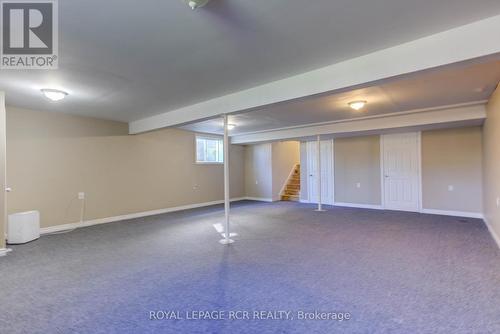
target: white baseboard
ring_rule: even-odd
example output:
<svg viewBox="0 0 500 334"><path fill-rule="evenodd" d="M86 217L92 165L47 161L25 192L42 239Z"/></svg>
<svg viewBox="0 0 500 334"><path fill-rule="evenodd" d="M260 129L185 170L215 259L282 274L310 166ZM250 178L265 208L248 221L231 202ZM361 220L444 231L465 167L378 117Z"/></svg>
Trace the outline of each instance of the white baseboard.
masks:
<svg viewBox="0 0 500 334"><path fill-rule="evenodd" d="M429 209L422 209L420 213L427 214L442 215L469 218L484 219L483 214L481 213L470 212L454 211L443 210Z"/></svg>
<svg viewBox="0 0 500 334"><path fill-rule="evenodd" d="M129 214L111 217L102 218L90 220L82 222L72 223L42 228L40 230L41 235L54 233L66 231L79 228L126 220L145 217L167 213L186 210L215 205L223 204L224 202L222 199L217 201L207 202L175 207L168 208L148 211ZM239 198L235 198L231 199L231 202L246 200L246 197Z"/></svg>
<svg viewBox="0 0 500 334"><path fill-rule="evenodd" d="M482 219L484 218L482 213L467 212L455 211L442 210L428 209L422 209L421 213L428 214L442 215L451 216ZM334 202L334 206L342 207L359 208L367 209L384 210L384 208L380 205L364 204L352 203L338 202ZM312 203L307 200L300 200L301 203ZM324 204L327 205L329 204Z"/></svg>
<svg viewBox="0 0 500 334"><path fill-rule="evenodd" d="M483 219L492 237L495 241L498 247L500 248L500 238L498 234L495 231L489 221L485 216L484 219Z"/></svg>
<svg viewBox="0 0 500 334"><path fill-rule="evenodd" d="M13 250L6 248L2 248L4 249L0 249L0 257L7 255L8 253L12 251Z"/></svg>
<svg viewBox="0 0 500 334"><path fill-rule="evenodd" d="M422 209L420 213L429 214L442 215L469 218L485 219L484 218L482 213L454 211L443 210L427 209ZM381 205L361 204L356 203L334 202L334 206L342 207L359 208L367 209L384 210L384 209ZM302 200L301 198L300 203L313 204L317 203L312 203L307 200ZM328 205L327 203L323 205Z"/></svg>
<svg viewBox="0 0 500 334"><path fill-rule="evenodd" d="M247 200L256 201L269 202L273 202L273 198L268 198L252 197L246 197L243 199Z"/></svg>
<svg viewBox="0 0 500 334"><path fill-rule="evenodd" d="M40 235L43 235L60 232L67 231L79 228L84 227L83 224L87 222L82 222L84 223L73 223L57 225L48 227L40 228Z"/></svg>
<svg viewBox="0 0 500 334"><path fill-rule="evenodd" d="M368 209L383 210L382 206L381 205L365 204L349 203L339 202L335 202L334 205L335 206L343 207L358 208Z"/></svg>
<svg viewBox="0 0 500 334"><path fill-rule="evenodd" d="M383 210L382 206L378 205L365 204L349 203L339 202L335 202L333 206L342 207L357 208L370 209ZM302 199L298 202L308 204L318 204L315 202L311 202L307 200L302 200ZM329 205L331 204L327 204L323 203L323 205Z"/></svg>

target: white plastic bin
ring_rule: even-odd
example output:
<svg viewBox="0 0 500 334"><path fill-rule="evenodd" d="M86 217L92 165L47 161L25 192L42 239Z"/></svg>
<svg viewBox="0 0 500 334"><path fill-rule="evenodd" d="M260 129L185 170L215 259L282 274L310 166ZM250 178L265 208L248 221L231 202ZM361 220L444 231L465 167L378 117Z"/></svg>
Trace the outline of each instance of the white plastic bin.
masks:
<svg viewBox="0 0 500 334"><path fill-rule="evenodd" d="M8 232L7 243L10 244L22 244L38 239L40 236L40 215L38 211L31 211L25 212L12 214L8 216L8 227L7 234Z"/></svg>

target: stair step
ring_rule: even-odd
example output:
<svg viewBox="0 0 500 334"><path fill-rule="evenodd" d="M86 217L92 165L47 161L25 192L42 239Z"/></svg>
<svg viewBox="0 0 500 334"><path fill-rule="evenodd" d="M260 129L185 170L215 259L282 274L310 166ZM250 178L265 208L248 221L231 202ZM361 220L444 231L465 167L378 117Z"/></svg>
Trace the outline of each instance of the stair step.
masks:
<svg viewBox="0 0 500 334"><path fill-rule="evenodd" d="M301 192L299 191L287 191L283 192L283 195L297 195Z"/></svg>
<svg viewBox="0 0 500 334"><path fill-rule="evenodd" d="M299 201L299 196L297 195L293 195L291 196L287 195L283 195L282 197L281 195L281 200L284 201Z"/></svg>

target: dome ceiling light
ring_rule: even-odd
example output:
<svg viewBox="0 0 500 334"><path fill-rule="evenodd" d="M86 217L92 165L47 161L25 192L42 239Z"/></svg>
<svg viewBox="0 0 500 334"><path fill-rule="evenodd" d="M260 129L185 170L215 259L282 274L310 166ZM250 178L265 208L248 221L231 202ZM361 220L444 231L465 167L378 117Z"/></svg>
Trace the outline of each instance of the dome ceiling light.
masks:
<svg viewBox="0 0 500 334"><path fill-rule="evenodd" d="M60 90L52 89L41 89L41 91L45 97L54 102L56 102L64 99L68 94L69 93Z"/></svg>
<svg viewBox="0 0 500 334"><path fill-rule="evenodd" d="M367 103L367 101L353 101L348 104L351 108L357 111L361 110Z"/></svg>
<svg viewBox="0 0 500 334"><path fill-rule="evenodd" d="M205 6L209 1L210 0L184 0L184 2L188 4L189 7L193 10L194 10L201 7Z"/></svg>

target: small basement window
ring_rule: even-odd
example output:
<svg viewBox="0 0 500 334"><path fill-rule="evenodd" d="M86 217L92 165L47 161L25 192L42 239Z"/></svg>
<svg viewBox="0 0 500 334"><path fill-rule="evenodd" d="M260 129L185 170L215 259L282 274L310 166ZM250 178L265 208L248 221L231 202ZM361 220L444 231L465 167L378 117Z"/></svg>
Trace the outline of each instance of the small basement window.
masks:
<svg viewBox="0 0 500 334"><path fill-rule="evenodd" d="M218 137L196 136L196 163L222 164L224 161L223 139Z"/></svg>

